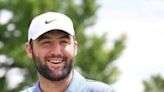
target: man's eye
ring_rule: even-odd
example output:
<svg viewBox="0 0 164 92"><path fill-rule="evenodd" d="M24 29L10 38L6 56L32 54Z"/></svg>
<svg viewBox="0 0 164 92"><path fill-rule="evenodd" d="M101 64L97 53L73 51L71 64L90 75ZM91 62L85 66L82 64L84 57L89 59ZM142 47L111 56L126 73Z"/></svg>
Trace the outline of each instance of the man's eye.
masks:
<svg viewBox="0 0 164 92"><path fill-rule="evenodd" d="M62 39L61 44L65 45L70 43L68 42L70 41L63 40Z"/></svg>
<svg viewBox="0 0 164 92"><path fill-rule="evenodd" d="M46 44L50 44L52 42L48 41L41 41L41 44L44 44L42 45Z"/></svg>

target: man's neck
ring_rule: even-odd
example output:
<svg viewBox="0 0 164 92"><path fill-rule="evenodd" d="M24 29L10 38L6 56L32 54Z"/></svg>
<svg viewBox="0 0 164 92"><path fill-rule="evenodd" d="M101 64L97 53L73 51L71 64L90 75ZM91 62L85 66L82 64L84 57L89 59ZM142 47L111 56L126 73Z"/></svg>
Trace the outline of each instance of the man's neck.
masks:
<svg viewBox="0 0 164 92"><path fill-rule="evenodd" d="M53 92L51 91L56 92L65 92L65 91L68 87L72 79L73 73L72 72L67 76L69 77L67 77L63 80L54 82L54 81L47 80L47 79L40 75L39 76L39 84L41 92Z"/></svg>

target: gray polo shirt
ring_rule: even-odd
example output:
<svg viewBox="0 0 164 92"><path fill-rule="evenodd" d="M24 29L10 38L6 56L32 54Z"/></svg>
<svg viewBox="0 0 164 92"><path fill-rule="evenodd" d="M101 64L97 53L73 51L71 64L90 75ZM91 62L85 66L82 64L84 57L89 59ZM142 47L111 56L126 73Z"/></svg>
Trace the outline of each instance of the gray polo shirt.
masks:
<svg viewBox="0 0 164 92"><path fill-rule="evenodd" d="M69 86L66 90L65 92L114 92L113 88L110 86L102 82L93 80L86 79L76 71L74 69L73 74L73 78ZM23 91L20 92L41 92L39 86L39 82L37 83L32 87L28 88Z"/></svg>

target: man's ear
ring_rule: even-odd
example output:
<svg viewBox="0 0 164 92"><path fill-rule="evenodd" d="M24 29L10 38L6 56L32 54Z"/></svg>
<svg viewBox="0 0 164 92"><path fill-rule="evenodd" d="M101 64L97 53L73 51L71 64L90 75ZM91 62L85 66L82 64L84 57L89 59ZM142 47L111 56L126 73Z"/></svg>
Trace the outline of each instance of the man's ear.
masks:
<svg viewBox="0 0 164 92"><path fill-rule="evenodd" d="M74 41L74 45L75 51L75 57L77 54L77 50L78 46L77 45L77 41Z"/></svg>
<svg viewBox="0 0 164 92"><path fill-rule="evenodd" d="M32 59L32 47L28 41L26 44L25 42L25 48L27 56L31 59Z"/></svg>

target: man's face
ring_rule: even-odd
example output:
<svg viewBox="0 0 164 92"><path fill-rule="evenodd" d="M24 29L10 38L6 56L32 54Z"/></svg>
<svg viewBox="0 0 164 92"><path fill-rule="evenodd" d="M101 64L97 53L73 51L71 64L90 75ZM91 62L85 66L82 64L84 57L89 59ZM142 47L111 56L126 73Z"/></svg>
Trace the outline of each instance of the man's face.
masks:
<svg viewBox="0 0 164 92"><path fill-rule="evenodd" d="M49 80L54 81L59 81L65 79L70 73L72 69L72 65L76 51L76 42L73 37L66 33L61 31L51 31L42 35L38 38L32 42L32 44L28 46L28 50L27 52L29 57L33 58L35 65L37 69L40 74L41 75Z"/></svg>

